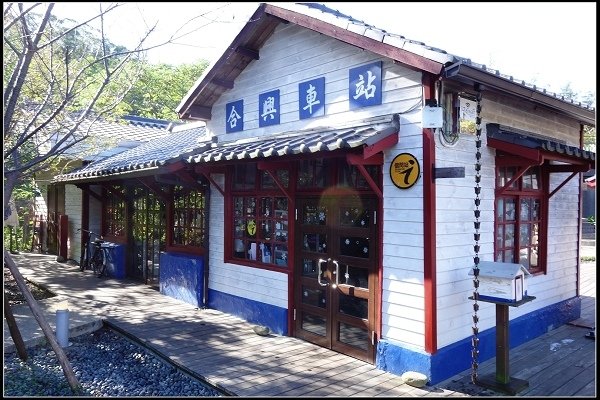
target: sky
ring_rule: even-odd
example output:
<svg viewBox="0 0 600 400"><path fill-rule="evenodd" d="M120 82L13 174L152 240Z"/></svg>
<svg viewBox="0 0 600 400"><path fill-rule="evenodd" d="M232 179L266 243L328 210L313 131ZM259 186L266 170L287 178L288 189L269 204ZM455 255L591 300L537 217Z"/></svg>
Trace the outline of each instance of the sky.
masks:
<svg viewBox="0 0 600 400"><path fill-rule="evenodd" d="M401 35L498 70L502 73L554 92L560 92L567 84L578 94L596 91L596 2L481 2L477 3L463 2L384 3L372 2L323 2L330 7L389 32ZM218 3L198 2L183 3L155 2L151 3L125 3L106 19L108 33L114 43L131 47L152 24L157 23L156 29L150 37L153 44L163 43L175 35L175 43L151 49L147 52L149 62L175 64L196 62L202 59L215 60L238 33L259 3L251 2ZM57 3L55 10L58 15L79 19L97 12L100 2L84 3Z"/></svg>

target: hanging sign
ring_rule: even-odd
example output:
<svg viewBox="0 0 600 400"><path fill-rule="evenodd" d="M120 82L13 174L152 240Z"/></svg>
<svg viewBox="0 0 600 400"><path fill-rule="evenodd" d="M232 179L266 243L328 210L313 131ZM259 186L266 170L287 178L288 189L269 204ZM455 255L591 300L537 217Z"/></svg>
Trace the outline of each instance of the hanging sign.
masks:
<svg viewBox="0 0 600 400"><path fill-rule="evenodd" d="M395 186L401 189L407 189L413 186L417 181L420 175L420 166L417 159L411 153L401 153L394 158L390 166L390 177Z"/></svg>
<svg viewBox="0 0 600 400"><path fill-rule="evenodd" d="M249 220L247 226L247 231L250 236L254 236L256 232L256 222L253 220Z"/></svg>

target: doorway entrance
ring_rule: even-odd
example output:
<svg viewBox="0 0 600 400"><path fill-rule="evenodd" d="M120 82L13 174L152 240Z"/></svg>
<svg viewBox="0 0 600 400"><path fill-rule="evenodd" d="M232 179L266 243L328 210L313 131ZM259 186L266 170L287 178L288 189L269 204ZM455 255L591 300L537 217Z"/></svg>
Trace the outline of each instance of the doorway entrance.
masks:
<svg viewBox="0 0 600 400"><path fill-rule="evenodd" d="M297 213L295 239L295 284L294 292L296 308L295 323L295 336L324 347L373 363L375 358L374 347L376 312L376 295L378 287L379 240L376 213L378 206L378 198L372 196L354 194L339 196L302 197L297 199Z"/></svg>
<svg viewBox="0 0 600 400"><path fill-rule="evenodd" d="M165 230L166 224L166 209L163 201L147 189L135 186L134 191L132 220L133 250L131 267L128 272L128 277L144 282L146 284L155 286L159 284L160 261L160 253L165 250L166 236Z"/></svg>

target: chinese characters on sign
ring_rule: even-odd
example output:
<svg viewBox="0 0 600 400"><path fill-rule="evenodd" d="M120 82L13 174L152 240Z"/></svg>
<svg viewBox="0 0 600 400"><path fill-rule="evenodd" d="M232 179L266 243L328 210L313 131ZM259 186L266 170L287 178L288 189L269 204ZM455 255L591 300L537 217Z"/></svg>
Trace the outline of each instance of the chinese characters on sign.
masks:
<svg viewBox="0 0 600 400"><path fill-rule="evenodd" d="M299 119L305 119L318 116L323 116L325 113L325 78L321 77L310 81L299 83Z"/></svg>
<svg viewBox="0 0 600 400"><path fill-rule="evenodd" d="M382 104L382 61L379 61L349 69L348 93L350 110ZM311 80L299 83L298 92L299 120L306 119L325 115L325 77L320 77ZM259 94L258 109L258 115L259 127L263 127L280 124L280 89ZM238 132L244 129L243 99L226 104L226 133Z"/></svg>
<svg viewBox="0 0 600 400"><path fill-rule="evenodd" d="M270 92L264 93L259 95L259 126L261 127L273 125L276 125L280 123L280 99L279 90L275 90Z"/></svg>
<svg viewBox="0 0 600 400"><path fill-rule="evenodd" d="M378 105L382 103L382 61L372 63L354 68L349 70L349 93L350 109L355 109L374 105Z"/></svg>
<svg viewBox="0 0 600 400"><path fill-rule="evenodd" d="M407 189L411 187L416 183L420 176L420 166L418 161L415 156L409 153L401 153L395 157L390 165L390 177L395 186L401 189Z"/></svg>
<svg viewBox="0 0 600 400"><path fill-rule="evenodd" d="M243 130L243 100L239 100L234 102L228 103L226 105L226 133L238 132Z"/></svg>

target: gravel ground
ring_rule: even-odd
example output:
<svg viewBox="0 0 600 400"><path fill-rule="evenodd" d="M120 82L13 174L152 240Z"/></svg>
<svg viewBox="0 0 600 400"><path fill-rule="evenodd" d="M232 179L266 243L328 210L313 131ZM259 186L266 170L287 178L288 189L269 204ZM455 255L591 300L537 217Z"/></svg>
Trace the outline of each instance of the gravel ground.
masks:
<svg viewBox="0 0 600 400"><path fill-rule="evenodd" d="M206 397L223 396L218 391L165 362L147 350L108 328L103 328L95 332L71 338L65 352L77 378L83 389L82 396L116 396L120 397L139 396L167 396L171 397L184 396ZM4 397L11 396L74 396L64 375L57 358L50 346L39 346L28 349L29 357L26 362L21 361L16 353L4 354Z"/></svg>

